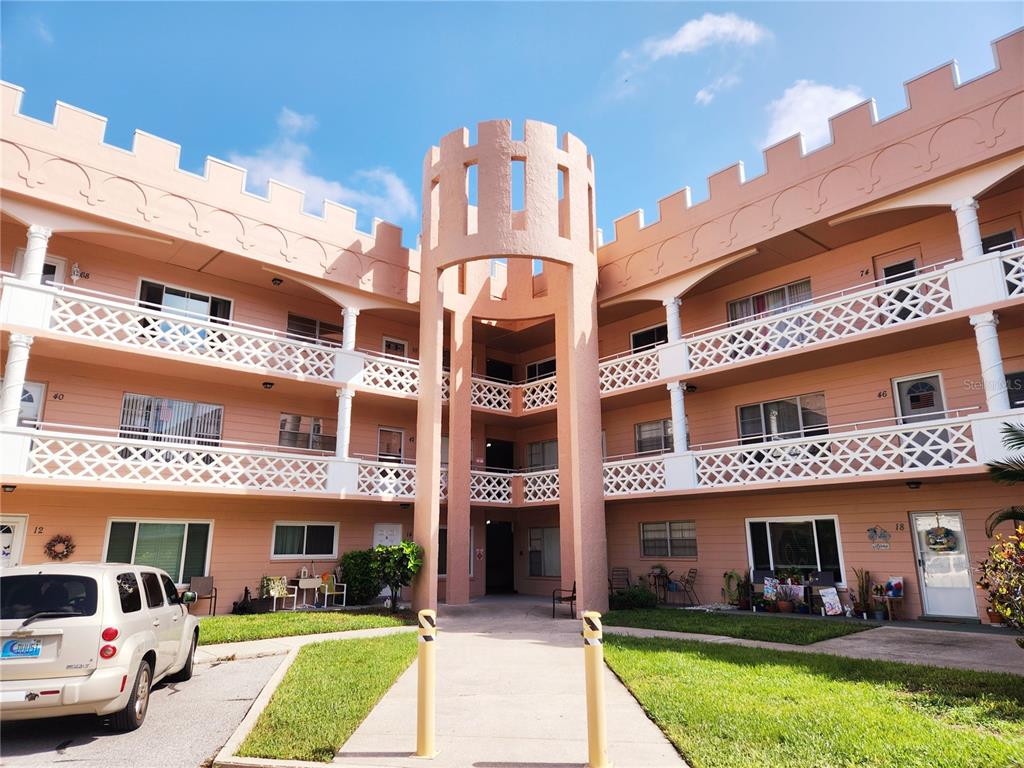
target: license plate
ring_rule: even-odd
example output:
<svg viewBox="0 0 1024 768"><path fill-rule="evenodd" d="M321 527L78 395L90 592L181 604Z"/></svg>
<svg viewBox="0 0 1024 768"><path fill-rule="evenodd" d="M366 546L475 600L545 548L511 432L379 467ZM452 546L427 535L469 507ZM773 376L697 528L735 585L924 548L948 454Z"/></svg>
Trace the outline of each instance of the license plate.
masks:
<svg viewBox="0 0 1024 768"><path fill-rule="evenodd" d="M3 642L0 658L8 659L21 658L36 658L40 656L42 647L42 642L38 639L10 639Z"/></svg>

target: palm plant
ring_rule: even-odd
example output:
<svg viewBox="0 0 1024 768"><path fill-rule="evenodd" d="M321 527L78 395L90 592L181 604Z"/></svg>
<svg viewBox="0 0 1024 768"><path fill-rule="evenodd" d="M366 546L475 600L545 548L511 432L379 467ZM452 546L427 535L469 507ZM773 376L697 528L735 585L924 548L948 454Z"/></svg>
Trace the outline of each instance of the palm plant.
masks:
<svg viewBox="0 0 1024 768"><path fill-rule="evenodd" d="M1010 455L1002 460L988 463L987 467L991 478L996 482L1011 485L1024 482L1024 454ZM990 515L986 522L986 535L991 538L996 527L1002 522L1009 521L1024 520L1024 506L1013 505L996 511ZM1010 451L1024 451L1024 425L1004 424L1002 431L1002 441L1005 448Z"/></svg>

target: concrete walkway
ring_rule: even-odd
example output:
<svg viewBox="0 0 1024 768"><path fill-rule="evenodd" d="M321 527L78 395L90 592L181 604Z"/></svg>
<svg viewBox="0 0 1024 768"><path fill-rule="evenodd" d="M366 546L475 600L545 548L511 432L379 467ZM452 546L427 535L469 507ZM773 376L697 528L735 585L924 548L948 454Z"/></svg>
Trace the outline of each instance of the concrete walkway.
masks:
<svg viewBox="0 0 1024 768"><path fill-rule="evenodd" d="M533 598L481 599L466 607L440 606L437 648L437 745L441 753L428 764L433 768L497 768L526 766L530 768L584 766L587 759L583 656L580 621L550 619L550 605ZM410 757L415 748L415 722L416 664L404 673L339 752L334 764L345 766L423 767L425 761ZM662 733L647 717L623 685L605 669L610 757L617 768L657 768L686 765Z"/></svg>
<svg viewBox="0 0 1024 768"><path fill-rule="evenodd" d="M416 632L416 626L400 626L317 634L206 645L197 648L195 656L195 664L202 664L234 660L258 658L287 654L292 650L313 643L334 640L368 638L403 632Z"/></svg>
<svg viewBox="0 0 1024 768"><path fill-rule="evenodd" d="M929 628L882 627L802 646L773 642L661 630L606 626L605 633L644 637L657 637L720 644L729 644L783 651L815 653L981 671L999 672L1024 675L1024 654L1016 644L1014 635L942 630Z"/></svg>

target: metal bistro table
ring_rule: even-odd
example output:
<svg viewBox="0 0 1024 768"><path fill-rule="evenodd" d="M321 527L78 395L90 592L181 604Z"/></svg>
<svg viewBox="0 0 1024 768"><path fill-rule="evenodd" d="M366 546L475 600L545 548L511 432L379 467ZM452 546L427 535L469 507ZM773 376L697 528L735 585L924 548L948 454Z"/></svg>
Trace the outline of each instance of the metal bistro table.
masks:
<svg viewBox="0 0 1024 768"><path fill-rule="evenodd" d="M303 591L303 604L297 607L304 609L316 608L316 592L322 584L322 580L320 576L315 577L299 578L293 580L296 584L298 589ZM314 600L312 605L307 602L308 590L314 590Z"/></svg>

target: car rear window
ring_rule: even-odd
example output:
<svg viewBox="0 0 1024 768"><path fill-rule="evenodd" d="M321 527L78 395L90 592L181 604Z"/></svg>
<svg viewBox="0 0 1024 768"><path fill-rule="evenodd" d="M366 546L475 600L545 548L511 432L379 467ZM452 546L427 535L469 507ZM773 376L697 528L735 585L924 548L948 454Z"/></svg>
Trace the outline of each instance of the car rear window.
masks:
<svg viewBox="0 0 1024 768"><path fill-rule="evenodd" d="M95 578L66 574L28 574L0 576L0 619L24 619L40 613L64 613L91 616L96 613L98 589Z"/></svg>

